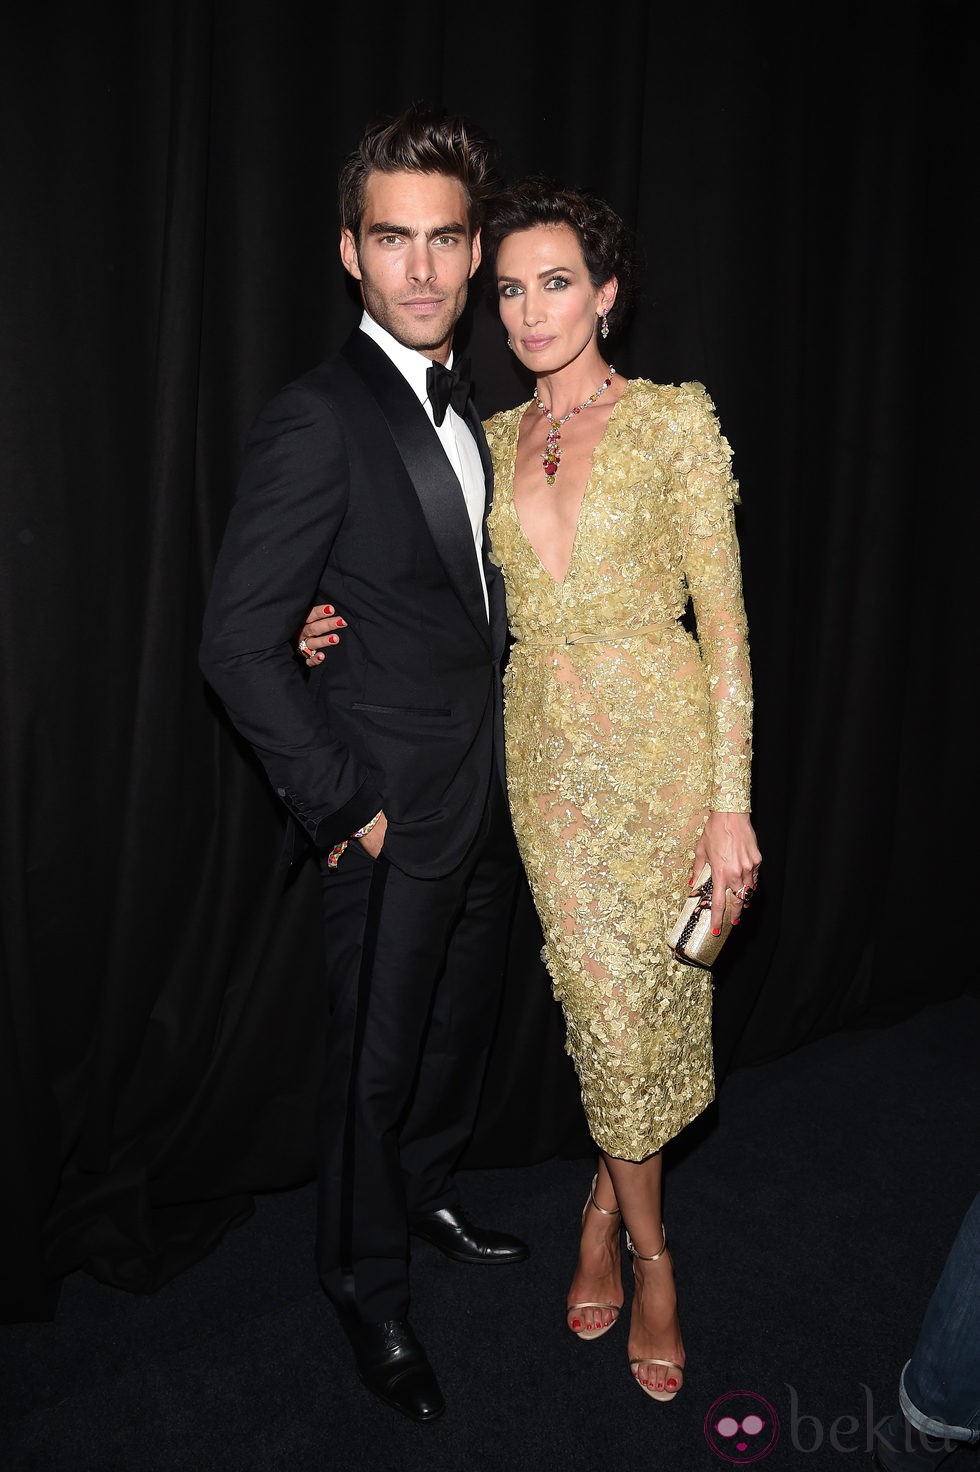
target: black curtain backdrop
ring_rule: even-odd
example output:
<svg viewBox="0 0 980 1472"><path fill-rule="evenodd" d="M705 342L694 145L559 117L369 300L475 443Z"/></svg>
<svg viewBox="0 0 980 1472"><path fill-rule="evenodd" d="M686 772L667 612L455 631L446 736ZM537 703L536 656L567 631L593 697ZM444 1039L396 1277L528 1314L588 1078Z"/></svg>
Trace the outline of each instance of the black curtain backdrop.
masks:
<svg viewBox="0 0 980 1472"><path fill-rule="evenodd" d="M497 139L506 177L537 170L600 189L638 230L644 293L614 360L622 372L707 382L734 446L744 500L740 523L757 689L756 820L766 858L761 896L717 972L719 1070L774 1057L835 1029L886 1020L977 984L929 935L963 848L951 824L966 804L952 777L968 613L955 605L973 481L963 304L969 300L971 2L830 5L565 3L556 11L447 5L335 7L303 0L160 0L81 6L38 0L4 25L3 329L3 825L0 846L4 978L0 1000L0 1277L6 1318L51 1315L62 1275L79 1267L126 1289L153 1290L251 1210L251 1193L298 1184L312 1175L312 1115L324 1029L316 876L308 864L286 885L278 865L283 820L261 774L204 688L195 663L202 609L249 422L270 393L340 344L357 312L337 261L335 173L368 119L420 97L478 117ZM526 894L515 921L507 996L470 1165L520 1164L586 1149L587 1137ZM490 309L478 301L465 323L485 413L526 397Z"/></svg>

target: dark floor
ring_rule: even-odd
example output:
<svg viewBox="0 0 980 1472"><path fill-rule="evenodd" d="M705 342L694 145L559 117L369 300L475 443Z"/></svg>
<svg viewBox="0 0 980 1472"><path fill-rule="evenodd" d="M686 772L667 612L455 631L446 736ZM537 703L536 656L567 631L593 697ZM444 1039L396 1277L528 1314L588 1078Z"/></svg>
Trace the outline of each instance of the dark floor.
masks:
<svg viewBox="0 0 980 1472"><path fill-rule="evenodd" d="M703 1139L669 1163L667 1210L689 1364L684 1390L670 1406L654 1404L634 1386L627 1367L625 1323L594 1343L579 1343L565 1330L562 1311L590 1169L586 1162L555 1161L527 1169L465 1173L462 1186L472 1216L522 1232L533 1246L529 1263L501 1270L459 1267L421 1246L413 1263L414 1321L443 1385L449 1409L440 1422L419 1428L373 1401L354 1381L345 1342L318 1287L311 1262L314 1204L312 1187L260 1199L256 1215L203 1262L151 1298L135 1298L76 1274L66 1284L56 1323L0 1328L0 1394L11 1418L2 1472L318 1472L326 1469L601 1472L704 1469L748 1462L766 1469L866 1468L869 1428L894 1407L896 1381L962 1215L980 1185L979 1000L963 997L888 1028L839 1034L766 1066L739 1071L726 1082ZM778 1441L759 1459L770 1430L725 1461L707 1442L703 1424L714 1401L737 1391L743 1416L763 1399L779 1417ZM980 1467L972 1451L962 1451L950 1465L962 1472Z"/></svg>

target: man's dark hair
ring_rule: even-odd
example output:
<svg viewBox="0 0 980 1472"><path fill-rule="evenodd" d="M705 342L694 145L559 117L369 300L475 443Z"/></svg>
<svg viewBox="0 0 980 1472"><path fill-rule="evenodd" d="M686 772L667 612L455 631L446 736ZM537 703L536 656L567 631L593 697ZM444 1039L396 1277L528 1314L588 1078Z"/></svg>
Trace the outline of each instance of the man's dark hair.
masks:
<svg viewBox="0 0 980 1472"><path fill-rule="evenodd" d="M576 233L592 285L598 288L615 275L618 282L614 324L621 326L632 301L634 274L634 255L632 233L608 203L592 191L563 188L546 178L534 177L525 180L494 196L482 237L484 266L488 291L496 298L496 256L502 241L509 235L541 225L567 225ZM612 313L609 327L614 325Z"/></svg>
<svg viewBox="0 0 980 1472"><path fill-rule="evenodd" d="M445 175L459 180L466 195L469 213L468 227L471 234L482 224L485 202L494 186L493 167L494 146L488 136L474 123L461 116L449 116L423 103L415 103L398 117L383 119L370 125L342 167L339 177L339 200L341 224L358 240L364 205L365 184L371 172L409 172Z"/></svg>

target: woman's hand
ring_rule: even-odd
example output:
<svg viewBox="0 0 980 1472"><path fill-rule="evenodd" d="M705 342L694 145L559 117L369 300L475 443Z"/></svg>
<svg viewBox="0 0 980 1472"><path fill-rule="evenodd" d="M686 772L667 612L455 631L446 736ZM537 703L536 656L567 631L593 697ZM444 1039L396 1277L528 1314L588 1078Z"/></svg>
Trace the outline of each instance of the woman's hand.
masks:
<svg viewBox="0 0 980 1472"><path fill-rule="evenodd" d="M311 609L306 621L299 633L298 651L308 666L313 667L321 663L325 656L324 650L326 646L336 645L339 641L337 630L347 627L345 620L336 615L333 605L318 605Z"/></svg>
<svg viewBox="0 0 980 1472"><path fill-rule="evenodd" d="M712 879L712 897L711 922L714 933L719 933L725 911L726 891L731 891L731 911L733 924L739 923L743 907L757 884L761 855L749 814L711 811L695 850L692 883L705 863L710 864Z"/></svg>

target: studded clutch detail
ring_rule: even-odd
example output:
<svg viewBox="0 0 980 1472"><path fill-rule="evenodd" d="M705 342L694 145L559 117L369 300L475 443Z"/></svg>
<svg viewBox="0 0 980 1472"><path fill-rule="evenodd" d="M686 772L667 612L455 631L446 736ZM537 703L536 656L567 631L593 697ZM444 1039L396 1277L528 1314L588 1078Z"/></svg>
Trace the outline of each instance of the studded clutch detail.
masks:
<svg viewBox="0 0 980 1472"><path fill-rule="evenodd" d="M719 936L712 934L711 918L712 884L710 866L705 864L668 935L667 944L681 962L710 970L732 928L730 896L726 896L726 905Z"/></svg>

